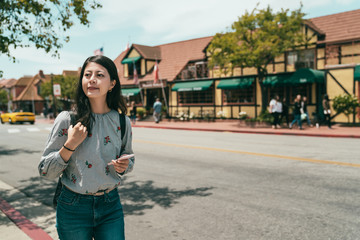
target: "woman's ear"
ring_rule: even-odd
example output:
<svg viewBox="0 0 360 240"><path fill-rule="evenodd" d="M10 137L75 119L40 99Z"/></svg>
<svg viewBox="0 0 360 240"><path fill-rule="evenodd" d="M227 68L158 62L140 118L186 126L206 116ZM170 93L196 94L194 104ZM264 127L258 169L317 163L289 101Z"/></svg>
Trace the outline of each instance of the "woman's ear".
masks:
<svg viewBox="0 0 360 240"><path fill-rule="evenodd" d="M114 81L111 81L111 89L115 87L116 83L116 80L112 80Z"/></svg>

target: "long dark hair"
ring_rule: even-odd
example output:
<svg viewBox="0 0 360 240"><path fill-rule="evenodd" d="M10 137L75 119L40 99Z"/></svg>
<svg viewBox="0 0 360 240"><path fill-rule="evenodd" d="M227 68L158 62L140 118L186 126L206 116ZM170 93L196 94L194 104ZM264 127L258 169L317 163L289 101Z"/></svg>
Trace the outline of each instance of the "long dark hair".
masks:
<svg viewBox="0 0 360 240"><path fill-rule="evenodd" d="M115 80L116 82L115 86L112 89L112 91L107 93L106 100L108 107L111 109L118 111L120 110L123 114L127 114L127 107L124 100L123 96L121 94L121 87L116 67L113 61L107 57L98 55L96 56L92 56L86 59L82 67L80 75L76 92L76 110L76 122L80 122L87 127L88 133L91 133L91 126L95 119L91 113L91 109L90 102L88 98L85 94L82 87L82 81L85 69L87 65L91 62L97 63L107 69L110 76L111 81Z"/></svg>

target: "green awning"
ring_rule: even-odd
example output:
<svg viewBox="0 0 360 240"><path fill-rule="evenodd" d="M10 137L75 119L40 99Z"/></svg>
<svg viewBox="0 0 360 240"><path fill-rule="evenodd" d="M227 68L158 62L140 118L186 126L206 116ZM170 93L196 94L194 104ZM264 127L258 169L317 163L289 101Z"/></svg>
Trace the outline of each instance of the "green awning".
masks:
<svg viewBox="0 0 360 240"><path fill-rule="evenodd" d="M141 57L142 56L138 56L136 57L124 58L121 63L123 64L127 64L132 63L138 61Z"/></svg>
<svg viewBox="0 0 360 240"><path fill-rule="evenodd" d="M140 89L138 88L134 88L130 89L121 89L122 95L126 97L133 96L137 95L138 93L139 95Z"/></svg>
<svg viewBox="0 0 360 240"><path fill-rule="evenodd" d="M282 75L277 75L267 76L263 81L263 85L266 86L283 86L287 84L287 78L288 80L291 76L291 74L280 74Z"/></svg>
<svg viewBox="0 0 360 240"><path fill-rule="evenodd" d="M360 81L360 65L356 65L358 66L355 66L354 71L354 80L356 81Z"/></svg>
<svg viewBox="0 0 360 240"><path fill-rule="evenodd" d="M301 68L303 69L298 69L288 80L287 78L287 83L292 85L308 83L324 83L325 77L325 73L324 71L309 69L311 68Z"/></svg>
<svg viewBox="0 0 360 240"><path fill-rule="evenodd" d="M213 80L208 80L206 81L199 81L187 82L177 83L173 86L171 90L180 92L183 91L203 91L209 89L212 84L213 84Z"/></svg>
<svg viewBox="0 0 360 240"><path fill-rule="evenodd" d="M253 83L254 82L254 78L233 78L235 79L230 79L222 80L220 81L217 87L219 89L233 89L246 88L250 87Z"/></svg>

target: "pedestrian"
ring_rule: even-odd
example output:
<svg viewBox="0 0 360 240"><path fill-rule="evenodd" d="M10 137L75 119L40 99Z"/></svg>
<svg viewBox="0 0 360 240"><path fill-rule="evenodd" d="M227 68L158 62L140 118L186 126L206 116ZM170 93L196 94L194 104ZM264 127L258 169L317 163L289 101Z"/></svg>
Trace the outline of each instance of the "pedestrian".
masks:
<svg viewBox="0 0 360 240"><path fill-rule="evenodd" d="M135 101L131 101L130 108L130 118L133 124L136 124L137 106L136 108Z"/></svg>
<svg viewBox="0 0 360 240"><path fill-rule="evenodd" d="M324 112L325 123L326 122L327 122L328 128L331 129L331 115L330 102L329 98L327 94L324 94L322 104Z"/></svg>
<svg viewBox="0 0 360 240"><path fill-rule="evenodd" d="M74 115L66 111L60 113L56 118L38 167L40 175L49 179L61 178L62 187L56 209L56 226L60 240L74 239L81 240L85 239L118 240L125 240L124 227L124 217L117 187L121 181L121 177L132 170L135 161L132 148L132 131L129 118L125 116L125 132L121 130L121 120L119 120L119 109L124 115L128 111L121 93L121 87L116 67L112 60L104 56L99 55L87 58L82 67L76 93L76 111ZM73 115L76 124L71 125ZM122 140L120 132L124 132Z"/></svg>
<svg viewBox="0 0 360 240"><path fill-rule="evenodd" d="M275 95L272 99L269 104L269 112L271 113L273 117L273 121L272 128L280 128L279 122L279 118L282 112L282 103L278 100L280 99L278 95Z"/></svg>
<svg viewBox="0 0 360 240"><path fill-rule="evenodd" d="M153 115L155 123L159 123L161 115L162 105L162 103L161 103L159 98L156 98L156 100L153 106Z"/></svg>
<svg viewBox="0 0 360 240"><path fill-rule="evenodd" d="M283 98L282 103L282 111L279 121L280 124L282 122L284 117L285 117L286 123L286 127L289 127L289 109L288 105L286 101L286 98Z"/></svg>
<svg viewBox="0 0 360 240"><path fill-rule="evenodd" d="M301 95L297 95L296 99L294 101L294 109L293 111L294 119L291 123L289 127L291 130L294 123L295 124L297 121L300 130L303 130L302 126L301 115Z"/></svg>
<svg viewBox="0 0 360 240"><path fill-rule="evenodd" d="M309 127L313 127L313 124L311 123L307 109L307 97L305 96L303 96L301 103L301 114L305 116L304 117L307 121L307 123ZM302 120L302 117L301 118Z"/></svg>

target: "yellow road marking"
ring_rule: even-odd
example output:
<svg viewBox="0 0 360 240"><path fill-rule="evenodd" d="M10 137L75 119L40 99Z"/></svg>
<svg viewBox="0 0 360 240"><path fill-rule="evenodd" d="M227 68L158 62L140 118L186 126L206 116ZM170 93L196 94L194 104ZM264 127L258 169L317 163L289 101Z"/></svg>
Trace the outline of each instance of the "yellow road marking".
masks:
<svg viewBox="0 0 360 240"><path fill-rule="evenodd" d="M314 163L327 164L343 166L347 166L360 168L360 164L333 161L325 160L321 160L306 158L297 157L280 155L273 154L259 153L243 151L226 149L214 148L198 146L185 145L160 142L156 142L143 140L134 140L134 142L144 143L169 146L185 148L196 149L206 150L211 151L226 152L249 155L260 156L273 158L277 158L293 160L297 161L310 162Z"/></svg>

